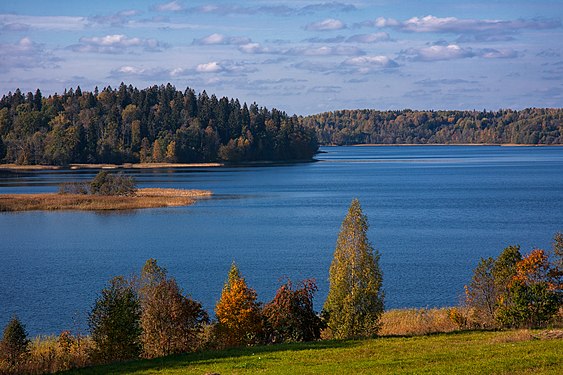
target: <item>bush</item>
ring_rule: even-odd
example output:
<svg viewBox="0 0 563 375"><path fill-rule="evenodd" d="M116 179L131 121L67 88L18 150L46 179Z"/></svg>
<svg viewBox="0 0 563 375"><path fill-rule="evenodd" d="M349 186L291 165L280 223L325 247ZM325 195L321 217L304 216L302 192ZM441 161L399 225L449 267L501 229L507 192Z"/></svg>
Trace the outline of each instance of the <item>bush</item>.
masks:
<svg viewBox="0 0 563 375"><path fill-rule="evenodd" d="M81 182L69 182L67 183L63 183L59 185L59 194L77 194L84 195L89 194L89 183Z"/></svg>
<svg viewBox="0 0 563 375"><path fill-rule="evenodd" d="M192 351L196 350L199 346L199 335L202 330L202 324L208 322L207 314L203 309L201 304L182 294L175 280L166 278L166 270L158 266L154 259L149 259L145 264L142 271L139 291L142 310L141 323L143 332L141 338L143 349L143 356L151 358Z"/></svg>
<svg viewBox="0 0 563 375"><path fill-rule="evenodd" d="M136 191L136 185L134 180L132 177L126 176L123 173L111 174L106 171L100 171L90 183L90 193L97 195L106 195L129 196L134 195Z"/></svg>
<svg viewBox="0 0 563 375"><path fill-rule="evenodd" d="M313 299L314 293L318 290L314 280L308 280L302 281L297 289L294 289L290 279L279 288L273 300L264 306L263 313L267 323L267 332L270 342L307 341L311 341L319 339L321 330L323 325L321 320L315 313L313 309Z"/></svg>
<svg viewBox="0 0 563 375"><path fill-rule="evenodd" d="M92 359L97 362L107 362L137 358L141 352L141 345L140 341L141 329L140 323L141 311L138 298L131 285L122 277L115 277L110 282L108 287L102 290L101 296L97 299L88 320L91 336L95 346L91 354Z"/></svg>
<svg viewBox="0 0 563 375"><path fill-rule="evenodd" d="M0 358L8 367L9 371L13 371L25 361L26 356L28 353L28 347L30 342L27 337L27 333L24 326L15 315L4 329L2 341L0 343ZM1 370L3 366L0 365Z"/></svg>

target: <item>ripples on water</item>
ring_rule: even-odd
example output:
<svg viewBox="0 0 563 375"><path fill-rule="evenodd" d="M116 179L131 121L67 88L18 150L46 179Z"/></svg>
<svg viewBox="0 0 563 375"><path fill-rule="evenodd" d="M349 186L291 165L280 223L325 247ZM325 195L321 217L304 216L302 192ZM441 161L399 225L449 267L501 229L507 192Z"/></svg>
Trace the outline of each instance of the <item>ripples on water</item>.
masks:
<svg viewBox="0 0 563 375"><path fill-rule="evenodd" d="M502 147L426 146L422 147L326 147L314 163L222 168L143 170L126 171L136 177L141 187L193 188L213 190L215 197L187 207L108 213L78 212L32 212L0 214L0 258L0 325L4 326L13 313L17 313L32 334L50 333L85 325L85 316L99 291L111 276L137 272L147 258L156 258L190 295L201 301L210 312L219 296L231 261L236 260L250 285L257 289L261 301L272 299L281 277L288 276L295 280L316 277L319 287L315 305L319 310L326 296L328 271L339 228L351 200L358 196L371 224L369 235L374 247L380 249L387 308L444 306L456 304L480 257L496 256L508 244L521 244L525 253L535 246L549 248L554 232L563 229L563 147ZM21 173L0 176L0 193L56 191L58 183L91 179L95 170Z"/></svg>

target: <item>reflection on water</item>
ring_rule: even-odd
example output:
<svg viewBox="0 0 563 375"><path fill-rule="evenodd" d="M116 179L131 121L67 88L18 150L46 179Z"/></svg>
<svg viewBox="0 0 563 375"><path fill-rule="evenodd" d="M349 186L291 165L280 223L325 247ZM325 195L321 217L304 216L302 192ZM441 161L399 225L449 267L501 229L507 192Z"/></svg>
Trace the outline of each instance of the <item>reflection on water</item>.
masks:
<svg viewBox="0 0 563 375"><path fill-rule="evenodd" d="M72 327L73 316L89 310L98 292L111 276L138 271L146 259L154 257L176 278L184 289L211 311L219 295L232 259L236 260L251 286L256 288L262 302L272 298L282 276L298 279L314 276L318 283L317 308L321 307L327 292L328 271L339 227L352 198L358 197L371 223L369 234L374 246L381 251L387 308L453 305L457 302L480 257L495 256L508 244L520 244L525 252L535 246L549 248L553 233L563 229L563 148L553 147L530 148L425 146L421 147L326 147L315 163L220 168L145 170L127 170L138 180L141 187L210 189L215 195L192 206L112 213L74 212L32 212L0 214L0 256L3 260L0 272L0 325L4 325L15 312L21 317L31 333L55 333ZM81 170L3 174L0 178L0 193L56 191L58 183L91 179L97 171Z"/></svg>

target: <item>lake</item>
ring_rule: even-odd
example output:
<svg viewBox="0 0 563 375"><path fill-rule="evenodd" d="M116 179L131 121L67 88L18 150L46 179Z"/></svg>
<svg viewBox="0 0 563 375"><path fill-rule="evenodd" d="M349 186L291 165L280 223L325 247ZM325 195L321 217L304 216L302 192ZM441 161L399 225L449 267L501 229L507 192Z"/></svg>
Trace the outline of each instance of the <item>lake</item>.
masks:
<svg viewBox="0 0 563 375"><path fill-rule="evenodd" d="M283 277L297 281L304 278L316 278L319 288L316 298L316 309L321 308L328 291L328 271L341 223L353 198L358 197L370 223L369 237L374 247L380 251L387 308L452 306L458 303L480 257L497 256L507 245L520 244L525 254L535 247L550 249L554 232L563 231L563 147L427 146L397 147L367 147L323 147L313 163L214 168L136 170L126 171L136 178L140 187L211 189L215 195L192 206L107 213L85 212L42 212L0 213L0 326L4 327L13 314L17 314L32 335L58 333L64 329L85 330L87 314L99 292L112 276L137 273L148 258L156 258L192 297L202 302L211 314L222 288L232 261L236 261L250 286L256 289L260 300L266 302L272 298ZM0 193L56 191L58 183L91 179L97 171L74 170L5 174L0 176Z"/></svg>

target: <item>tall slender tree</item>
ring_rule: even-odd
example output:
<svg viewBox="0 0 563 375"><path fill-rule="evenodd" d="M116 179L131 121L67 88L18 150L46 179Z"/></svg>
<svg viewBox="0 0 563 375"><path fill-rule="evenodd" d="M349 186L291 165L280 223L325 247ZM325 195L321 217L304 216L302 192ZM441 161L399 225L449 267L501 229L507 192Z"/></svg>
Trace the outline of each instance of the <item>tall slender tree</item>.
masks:
<svg viewBox="0 0 563 375"><path fill-rule="evenodd" d="M384 294L382 288L382 273L379 266L379 252L374 250L367 237L368 225L367 217L363 213L358 199L354 199L342 224L332 262L329 275L330 289L324 307L325 312L328 316L328 326L335 338L345 338L371 336L378 333L380 326L380 317L384 308Z"/></svg>

